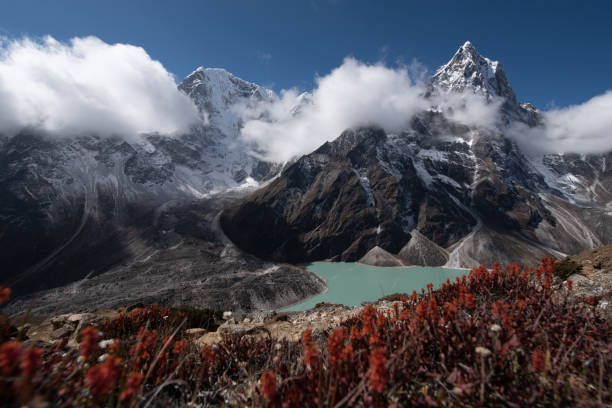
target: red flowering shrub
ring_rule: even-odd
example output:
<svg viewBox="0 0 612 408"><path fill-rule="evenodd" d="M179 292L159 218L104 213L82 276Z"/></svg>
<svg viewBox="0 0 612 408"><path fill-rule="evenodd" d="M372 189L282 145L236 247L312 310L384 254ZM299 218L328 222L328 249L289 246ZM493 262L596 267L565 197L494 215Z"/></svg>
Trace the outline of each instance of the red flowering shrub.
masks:
<svg viewBox="0 0 612 408"><path fill-rule="evenodd" d="M6 287L0 286L0 304L8 302L9 298L10 300L11 289Z"/></svg>
<svg viewBox="0 0 612 408"><path fill-rule="evenodd" d="M312 329L306 329L303 334L302 341L304 348L305 352L304 361L304 365L309 367L316 365L319 355L318 351L312 339Z"/></svg>
<svg viewBox="0 0 612 408"><path fill-rule="evenodd" d="M337 329L329 336L328 341L328 349L330 362L332 366L336 366L342 359L342 353L345 348L345 343L347 336L347 332L345 326Z"/></svg>
<svg viewBox="0 0 612 408"><path fill-rule="evenodd" d="M544 353L540 350L537 350L533 353L532 358L532 366L535 372L541 373L545 371L546 365L546 357Z"/></svg>
<svg viewBox="0 0 612 408"><path fill-rule="evenodd" d="M95 401L100 401L114 388L115 384L118 379L121 372L120 359L114 356L108 356L102 363L93 366L86 372L86 385L88 386Z"/></svg>
<svg viewBox="0 0 612 408"><path fill-rule="evenodd" d="M128 376L126 381L124 390L120 393L120 400L127 400L135 396L138 392L140 388L141 383L144 377L144 375L138 372L129 372Z"/></svg>
<svg viewBox="0 0 612 408"><path fill-rule="evenodd" d="M180 324L184 317L184 314L166 307L161 308L156 305L152 305L151 307L134 309L129 312L122 314L103 325L101 329L105 338L117 338L126 337L138 333L146 323L151 330L161 326L172 325L174 326Z"/></svg>
<svg viewBox="0 0 612 408"><path fill-rule="evenodd" d="M264 371L261 376L260 381L260 386L259 391L264 398L269 401L273 400L276 395L276 383L275 374L270 371Z"/></svg>
<svg viewBox="0 0 612 408"><path fill-rule="evenodd" d="M21 355L21 343L17 341L9 341L0 345L0 370L4 376L8 376L12 374L18 364L20 353Z"/></svg>
<svg viewBox="0 0 612 408"><path fill-rule="evenodd" d="M446 281L438 291L429 286L419 294L402 297L387 310L368 305L327 335L305 330L300 342L276 341L269 337L227 336L220 344L198 348L184 336L184 318L170 309L156 307L137 309L108 322L99 329L87 328L82 331L80 348L71 350L65 342L42 349L26 348L17 340L0 341L0 400L5 407L27 405L35 397L53 406L135 406L152 398L164 399L156 405L186 405L190 402L203 405L231 405L300 407L331 406L565 406L579 405L603 406L611 404L612 370L612 321L597 309L598 299L571 298L566 290L555 293L553 285L554 261L546 259L534 270L513 265L476 268L454 282Z"/></svg>
<svg viewBox="0 0 612 408"><path fill-rule="evenodd" d="M386 369L387 360L385 356L385 348L380 347L373 350L370 355L369 360L370 367L369 384L371 389L379 393L383 391L387 383L388 379L387 368Z"/></svg>
<svg viewBox="0 0 612 408"><path fill-rule="evenodd" d="M98 329L90 326L82 330L80 334L81 334L82 339L80 344L81 348L80 354L87 360L91 359L94 353L99 349L98 342L101 334Z"/></svg>
<svg viewBox="0 0 612 408"><path fill-rule="evenodd" d="M26 379L32 378L42 363L41 358L43 350L39 348L26 348L22 355L21 359L20 364L21 375Z"/></svg>

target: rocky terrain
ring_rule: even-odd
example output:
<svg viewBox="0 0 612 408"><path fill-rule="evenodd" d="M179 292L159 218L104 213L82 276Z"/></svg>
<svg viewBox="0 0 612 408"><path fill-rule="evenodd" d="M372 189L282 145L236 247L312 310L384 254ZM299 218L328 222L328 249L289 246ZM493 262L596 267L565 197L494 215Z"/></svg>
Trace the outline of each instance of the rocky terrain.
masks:
<svg viewBox="0 0 612 408"><path fill-rule="evenodd" d="M610 210L612 182L611 154L529 156L506 134L512 123L538 127L541 114L531 105L518 102L499 63L480 56L468 41L428 82L428 96L470 92L492 103L501 99L500 119L494 127L468 126L455 121L439 106L420 112L400 133L388 133L374 125L347 130L335 140L302 157L282 171L282 175L223 212L221 222L226 233L239 247L264 259L293 262L328 260L356 261L377 245L394 255L402 252L409 262L458 267L491 266L495 261L534 264L544 255L559 257L612 241L612 219Z"/></svg>
<svg viewBox="0 0 612 408"><path fill-rule="evenodd" d="M375 266L390 267L405 266L404 262L402 260L386 251L378 246L376 246L369 251L361 258L357 262L365 264Z"/></svg>
<svg viewBox="0 0 612 408"><path fill-rule="evenodd" d="M230 109L237 104L247 105L271 97L271 91L240 79L221 69L198 68L180 84L179 88L191 97L207 120L186 134L173 136L150 134L137 139L101 138L91 135L72 138L52 137L30 129L10 138L0 136L0 242L1 284L12 288L14 297L24 296L9 306L10 311L26 307L34 299L34 313L54 313L95 310L101 307L116 307L128 301L134 302L205 305L232 310L273 307L292 302L323 290L322 283L301 268L264 262L235 250L216 229L215 216L227 203L277 173L279 166L250 156L251 146L239 142L240 114Z"/></svg>
<svg viewBox="0 0 612 408"><path fill-rule="evenodd" d="M565 259L576 263L581 266L581 271L572 274L566 278L573 281L573 291L576 296L583 296L587 297L592 296L603 297L599 305L610 313L612 313L612 245L609 245L598 248L584 251Z"/></svg>
<svg viewBox="0 0 612 408"><path fill-rule="evenodd" d="M107 406L119 400L125 405L172 406L374 406L398 403L402 406L507 406L607 405L611 400L610 385L610 294L579 293L571 280L563 281L556 276L560 264L548 257L536 269L517 266L472 269L469 274L434 290L430 284L423 293L397 294L359 308L321 303L309 311L288 313L254 312L249 314L151 306L35 318L0 315L0 381L7 386L0 388L6 406L54 405ZM579 255L584 264L602 261L593 268L604 269L605 258L597 252ZM10 291L0 286L0 303L9 300Z"/></svg>
<svg viewBox="0 0 612 408"><path fill-rule="evenodd" d="M216 330L210 331L200 328L187 329L187 334L192 342L199 347L211 346L221 342L229 336L237 336L257 340L270 338L277 342L282 341L299 342L305 330L311 330L314 338L325 338L342 323L360 314L365 306L346 306L339 304L322 303L309 310L297 312L280 312L256 310L247 311L241 310L223 312L223 319ZM563 297L567 292L568 281L572 281L572 290L568 293L575 298L588 298L592 296L598 298L597 309L602 316L612 317L612 244L604 247L585 251L567 258L584 267L580 272L572 274L564 280L555 276L553 285L556 295ZM78 332L88 325L99 326L127 311L122 306L114 309L102 309L86 313L69 313L36 318L14 317L13 322L28 321L27 326L18 328L24 330L31 344L56 344L63 339L68 339L70 346L75 347ZM401 294L395 294L368 304L373 306L379 313L391 313ZM407 299L410 294L403 294ZM131 310L134 306L126 309Z"/></svg>
<svg viewBox="0 0 612 408"><path fill-rule="evenodd" d="M415 229L410 232L411 236L410 240L400 251L398 255L405 262L416 265L420 265L441 266L447 263L449 255L447 251L430 240L416 229Z"/></svg>
<svg viewBox="0 0 612 408"><path fill-rule="evenodd" d="M224 70L197 68L178 87L190 97L207 119L181 136L149 134L137 139L103 138L88 134L73 138L53 138L29 128L14 137L0 137L0 284L12 288L15 299L5 308L11 312L26 309L33 299L33 312L43 314L114 308L127 302L181 304L237 311L277 308L322 291L325 284L302 268L289 265L313 260L358 261L385 266L405 264L458 267L490 266L496 261L535 265L544 254L560 257L612 241L612 154L534 156L522 151L505 133L514 124L539 127L541 119L538 109L517 99L500 64L480 56L468 42L427 81L426 96L438 102L440 95L473 93L492 103L501 102L499 123L492 127L469 126L455 121L444 106L434 106L417 114L402 131L391 133L372 125L344 131L337 139L286 165L259 160L252 153L258 149L240 138L241 112L275 96L270 90L242 80ZM307 93L300 97L300 105L314 103Z"/></svg>
<svg viewBox="0 0 612 408"><path fill-rule="evenodd" d="M31 314L44 315L73 312L88 312L137 304L189 305L202 308L213 308L219 310L250 311L256 309L269 310L288 305L325 290L325 282L302 267L262 261L237 249L223 234L218 227L217 216L226 203L236 199L231 192L208 199L202 199L158 210L156 221L143 232L134 235L125 248L133 254L132 258L112 267L102 274L88 276L62 287L49 289L22 296L6 306L4 312L13 314L31 307Z"/></svg>

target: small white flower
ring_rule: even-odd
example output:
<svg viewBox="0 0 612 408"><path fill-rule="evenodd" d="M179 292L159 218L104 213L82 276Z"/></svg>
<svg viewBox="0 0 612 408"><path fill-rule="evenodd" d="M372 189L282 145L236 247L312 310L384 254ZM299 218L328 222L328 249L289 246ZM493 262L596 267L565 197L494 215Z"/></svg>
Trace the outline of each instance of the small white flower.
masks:
<svg viewBox="0 0 612 408"><path fill-rule="evenodd" d="M474 350L480 355L480 356L485 357L489 356L491 353L491 351L487 348L479 346Z"/></svg>
<svg viewBox="0 0 612 408"><path fill-rule="evenodd" d="M275 350L279 351L280 349L281 351L282 345L281 343L280 343L276 343L275 346Z"/></svg>
<svg viewBox="0 0 612 408"><path fill-rule="evenodd" d="M106 340L103 340L98 343L100 344L98 344L101 349L105 349L106 348L114 343L114 339L110 339Z"/></svg>
<svg viewBox="0 0 612 408"><path fill-rule="evenodd" d="M498 332L502 330L502 327L500 325L496 324L492 324L489 328L490 331L494 332Z"/></svg>
<svg viewBox="0 0 612 408"><path fill-rule="evenodd" d="M108 356L108 354L102 354L100 357L99 355L98 362L102 362L105 361Z"/></svg>

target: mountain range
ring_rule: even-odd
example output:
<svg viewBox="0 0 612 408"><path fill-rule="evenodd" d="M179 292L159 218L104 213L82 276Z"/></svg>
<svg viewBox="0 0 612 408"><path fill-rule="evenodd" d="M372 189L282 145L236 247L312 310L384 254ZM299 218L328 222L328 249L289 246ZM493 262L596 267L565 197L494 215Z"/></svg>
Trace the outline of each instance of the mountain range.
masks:
<svg viewBox="0 0 612 408"><path fill-rule="evenodd" d="M458 267L491 266L494 261L534 264L543 256L561 256L604 244L612 239L610 203L612 199L612 169L609 165L610 153L595 155L554 154L541 155L524 152L507 134L512 125L520 123L528 127L540 126L542 114L531 104L519 102L508 82L501 63L482 57L469 41L427 81L427 97L466 92L481 96L490 103L501 101L500 118L494 126L469 126L455 121L440 107L423 110L400 132L390 134L378 126L366 126L349 130L284 169L280 177L224 211L221 220L226 233L240 247L263 258L277 261L300 262L319 260L356 261L377 246L409 263Z"/></svg>
<svg viewBox="0 0 612 408"><path fill-rule="evenodd" d="M75 138L52 138L33 129L25 129L15 136L0 136L0 263L4 266L0 284L12 287L20 297L12 306L16 311L34 297L41 312L119 306L127 299L136 302L181 303L227 309L275 308L322 291L325 283L293 264L316 260L357 261L374 248L380 248L409 264L469 267L501 261L534 264L544 255L561 256L612 242L612 152L589 155L563 154L538 154L524 150L508 136L511 126L541 127L543 114L534 106L518 101L500 63L482 57L468 41L426 83L424 97L433 100L442 95L471 93L500 106L500 117L493 127L463 124L453 119L444 106L435 106L407 119L405 128L392 133L375 124L347 129L334 140L288 163L270 163L253 154L259 147L240 138L241 109L249 109L276 96L269 90L236 77L222 69L198 68L181 82L178 88L190 97L208 120L173 138L150 133L135 141L86 135ZM299 100L312 103L307 93ZM301 104L292 111L298 115Z"/></svg>

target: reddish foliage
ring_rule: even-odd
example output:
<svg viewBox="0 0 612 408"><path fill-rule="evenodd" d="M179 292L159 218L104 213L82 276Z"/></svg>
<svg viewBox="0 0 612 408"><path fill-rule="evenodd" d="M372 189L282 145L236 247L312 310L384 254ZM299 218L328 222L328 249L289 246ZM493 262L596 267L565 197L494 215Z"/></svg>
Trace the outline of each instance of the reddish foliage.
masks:
<svg viewBox="0 0 612 408"><path fill-rule="evenodd" d="M100 334L99 330L93 327L89 326L81 331L81 335L82 339L80 344L81 348L81 355L87 360L91 359L96 351L99 349L98 342L99 342Z"/></svg>
<svg viewBox="0 0 612 408"><path fill-rule="evenodd" d="M329 336L328 341L328 348L330 361L332 365L336 365L340 360L343 360L342 356L342 352L344 349L345 342L347 337L347 332L345 326L337 329Z"/></svg>
<svg viewBox="0 0 612 408"><path fill-rule="evenodd" d="M370 382L370 389L380 393L384 390L388 380L388 375L386 365L387 361L384 348L378 347L372 351L369 358L370 370L370 374L369 378Z"/></svg>
<svg viewBox="0 0 612 408"><path fill-rule="evenodd" d="M545 372L544 371L546 367L546 357L544 353L540 350L536 350L533 354L532 357L532 361L531 359L533 370L539 373Z"/></svg>
<svg viewBox="0 0 612 408"><path fill-rule="evenodd" d="M188 345L188 341L186 339L184 340L179 340L175 342L173 349L173 354L178 355L180 355L183 351L187 349Z"/></svg>
<svg viewBox="0 0 612 408"><path fill-rule="evenodd" d="M370 305L326 336L323 332L314 338L311 330L304 331L301 342L277 341L267 338L228 336L218 345L204 347L198 351L187 341L183 328L174 333L181 319L165 308L151 307L126 313L102 326L101 334L95 329L84 329L80 349L70 349L64 343L42 350L25 348L17 341L0 341L0 397L5 406L28 405L29 398L43 398L52 406L109 406L125 400L124 406L133 406L170 378L180 382L187 393L184 399L177 390L163 390L167 405L176 405L186 399L202 405L221 405L226 401L219 398L219 390L232 389L231 395L240 395L232 404L295 407L332 406L344 399L344 406L435 406L537 406L605 405L611 403L612 321L597 311L598 297L587 300L553 293L553 262L547 258L534 270L513 265L475 268L468 275L446 283L438 291L431 288L403 299L384 312ZM98 348L99 340L115 339L102 362L95 365L103 351ZM251 395L252 373L262 373L257 395ZM79 353L88 358L84 362L78 359Z"/></svg>
<svg viewBox="0 0 612 408"><path fill-rule="evenodd" d="M261 394L265 399L270 400L274 399L276 395L277 390L276 389L276 381L274 372L268 371L264 371L261 376L260 381L260 386L259 390Z"/></svg>
<svg viewBox="0 0 612 408"><path fill-rule="evenodd" d="M26 348L22 355L20 363L20 368L22 376L28 379L34 376L37 370L42 364L41 357L43 350L39 348Z"/></svg>
<svg viewBox="0 0 612 408"><path fill-rule="evenodd" d="M7 302L10 298L11 293L11 289L6 287L0 286L0 304Z"/></svg>
<svg viewBox="0 0 612 408"><path fill-rule="evenodd" d="M9 376L17 366L18 360L21 353L21 346L20 342L16 341L8 341L0 346L0 370L4 376Z"/></svg>
<svg viewBox="0 0 612 408"><path fill-rule="evenodd" d="M118 357L112 356L108 356L103 363L93 366L87 371L86 378L86 383L90 390L95 401L102 401L113 388L120 375L121 369L120 365L121 361Z"/></svg>
<svg viewBox="0 0 612 408"><path fill-rule="evenodd" d="M124 390L120 393L120 400L125 400L130 399L137 394L140 388L141 383L144 377L144 375L138 372L130 372L127 377Z"/></svg>
<svg viewBox="0 0 612 408"><path fill-rule="evenodd" d="M312 329L306 329L303 334L302 343L304 346L305 351L304 364L306 366L314 366L318 361L319 353L312 339Z"/></svg>

